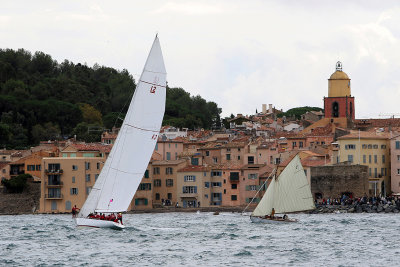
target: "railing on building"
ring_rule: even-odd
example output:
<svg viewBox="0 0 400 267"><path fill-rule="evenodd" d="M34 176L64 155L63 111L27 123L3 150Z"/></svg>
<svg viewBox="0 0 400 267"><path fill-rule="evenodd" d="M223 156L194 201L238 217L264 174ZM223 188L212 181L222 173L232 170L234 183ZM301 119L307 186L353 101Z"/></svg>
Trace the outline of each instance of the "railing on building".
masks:
<svg viewBox="0 0 400 267"><path fill-rule="evenodd" d="M63 172L63 170L61 169L46 169L45 172L45 174L62 174Z"/></svg>
<svg viewBox="0 0 400 267"><path fill-rule="evenodd" d="M63 182L61 181L57 181L59 182L50 182L52 183L45 182L45 186L48 187L59 187L63 186Z"/></svg>
<svg viewBox="0 0 400 267"><path fill-rule="evenodd" d="M45 194L45 199L63 199L63 194Z"/></svg>

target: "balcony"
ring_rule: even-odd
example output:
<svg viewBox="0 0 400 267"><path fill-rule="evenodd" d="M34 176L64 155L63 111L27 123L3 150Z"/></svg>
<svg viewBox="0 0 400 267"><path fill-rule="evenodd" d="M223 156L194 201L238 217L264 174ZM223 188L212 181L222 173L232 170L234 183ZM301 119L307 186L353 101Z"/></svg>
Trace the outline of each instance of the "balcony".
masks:
<svg viewBox="0 0 400 267"><path fill-rule="evenodd" d="M231 173L230 176L230 181L233 182L239 182L239 173Z"/></svg>
<svg viewBox="0 0 400 267"><path fill-rule="evenodd" d="M50 183L46 182L45 181L45 186L47 187L56 188L61 187L63 186L63 182L61 181L54 182L54 181Z"/></svg>
<svg viewBox="0 0 400 267"><path fill-rule="evenodd" d="M46 169L45 172L46 175L50 174L51 175L58 174L62 174L63 172L63 170L61 169Z"/></svg>
<svg viewBox="0 0 400 267"><path fill-rule="evenodd" d="M10 176L14 176L18 175L25 174L25 171L23 170L11 170L10 172Z"/></svg>
<svg viewBox="0 0 400 267"><path fill-rule="evenodd" d="M179 197L184 198L194 198L198 197L198 193L183 193L179 195L181 196Z"/></svg>
<svg viewBox="0 0 400 267"><path fill-rule="evenodd" d="M45 194L45 199L63 199L63 194Z"/></svg>

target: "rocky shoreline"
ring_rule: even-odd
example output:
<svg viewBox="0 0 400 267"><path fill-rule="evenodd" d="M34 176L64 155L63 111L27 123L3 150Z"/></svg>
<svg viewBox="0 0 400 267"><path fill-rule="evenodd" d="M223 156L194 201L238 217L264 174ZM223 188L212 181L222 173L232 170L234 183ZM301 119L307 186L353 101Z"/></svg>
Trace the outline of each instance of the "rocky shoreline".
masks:
<svg viewBox="0 0 400 267"><path fill-rule="evenodd" d="M383 204L359 204L359 203L348 205L317 205L315 210L308 212L311 214L335 213L391 213L399 213L400 209L400 205L395 204L389 203Z"/></svg>

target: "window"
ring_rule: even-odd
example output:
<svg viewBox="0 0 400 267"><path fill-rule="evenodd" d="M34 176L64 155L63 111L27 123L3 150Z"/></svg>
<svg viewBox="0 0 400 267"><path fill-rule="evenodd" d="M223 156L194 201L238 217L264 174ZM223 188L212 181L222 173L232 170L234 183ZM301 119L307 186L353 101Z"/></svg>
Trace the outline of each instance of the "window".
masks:
<svg viewBox="0 0 400 267"><path fill-rule="evenodd" d="M85 176L85 180L86 182L90 182L90 174L86 174Z"/></svg>
<svg viewBox="0 0 400 267"><path fill-rule="evenodd" d="M160 200L160 194L158 193L157 192L155 196L156 200Z"/></svg>
<svg viewBox="0 0 400 267"><path fill-rule="evenodd" d="M222 171L212 171L211 173L211 177L218 176L222 176Z"/></svg>
<svg viewBox="0 0 400 267"><path fill-rule="evenodd" d="M154 187L161 187L161 179L155 179L154 182Z"/></svg>
<svg viewBox="0 0 400 267"><path fill-rule="evenodd" d="M222 185L222 183L220 182L212 182L211 185L213 187L221 187Z"/></svg>
<svg viewBox="0 0 400 267"><path fill-rule="evenodd" d="M295 141L293 141L292 144L292 148L295 148L297 145Z"/></svg>
<svg viewBox="0 0 400 267"><path fill-rule="evenodd" d="M146 169L145 174L144 172L144 176L145 178L149 178L149 170Z"/></svg>
<svg viewBox="0 0 400 267"><path fill-rule="evenodd" d="M374 163L377 163L377 155L374 155Z"/></svg>
<svg viewBox="0 0 400 267"><path fill-rule="evenodd" d="M231 160L231 154L226 154L226 160Z"/></svg>
<svg viewBox="0 0 400 267"><path fill-rule="evenodd" d="M258 178L258 174L256 173L251 173L253 174L248 174L248 178L251 179L257 179Z"/></svg>
<svg viewBox="0 0 400 267"><path fill-rule="evenodd" d="M151 190L151 183L141 183L138 188L138 190Z"/></svg>
<svg viewBox="0 0 400 267"><path fill-rule="evenodd" d="M93 153L83 153L83 157L95 157L95 154Z"/></svg>
<svg viewBox="0 0 400 267"><path fill-rule="evenodd" d="M205 184L204 182L205 188L209 188L209 182L205 182Z"/></svg>
<svg viewBox="0 0 400 267"><path fill-rule="evenodd" d="M208 199L208 194L205 194L204 197Z"/></svg>
<svg viewBox="0 0 400 267"><path fill-rule="evenodd" d="M373 169L369 168L369 175L371 178L372 174L372 170Z"/></svg>
<svg viewBox="0 0 400 267"><path fill-rule="evenodd" d="M366 144L362 144L362 149L367 149L367 145Z"/></svg>
<svg viewBox="0 0 400 267"><path fill-rule="evenodd" d="M173 185L173 179L166 179L166 186L168 187L172 187Z"/></svg>
<svg viewBox="0 0 400 267"><path fill-rule="evenodd" d="M99 174L95 174L95 180L96 182L99 176Z"/></svg>
<svg viewBox="0 0 400 267"><path fill-rule="evenodd" d="M242 151L240 150L242 149L238 148L238 152Z"/></svg>
<svg viewBox="0 0 400 267"><path fill-rule="evenodd" d="M158 167L154 167L153 170L154 174L156 175L160 174L160 168Z"/></svg>
<svg viewBox="0 0 400 267"><path fill-rule="evenodd" d="M209 156L210 152L209 154L209 151L206 151L206 156Z"/></svg>
<svg viewBox="0 0 400 267"><path fill-rule="evenodd" d="M382 163L385 163L385 155L382 155Z"/></svg>
<svg viewBox="0 0 400 267"><path fill-rule="evenodd" d="M248 164L254 164L254 156L248 156Z"/></svg>
<svg viewBox="0 0 400 267"><path fill-rule="evenodd" d="M237 199L237 195L231 195L231 199L232 201L236 201Z"/></svg>
<svg viewBox="0 0 400 267"><path fill-rule="evenodd" d="M377 178L378 176L377 168L374 168L374 177Z"/></svg>
<svg viewBox="0 0 400 267"><path fill-rule="evenodd" d="M397 175L400 175L400 169L397 169Z"/></svg>
<svg viewBox="0 0 400 267"><path fill-rule="evenodd" d="M172 200L172 193L168 193L167 195L167 199L170 200Z"/></svg>
<svg viewBox="0 0 400 267"><path fill-rule="evenodd" d="M353 163L353 155L348 155L348 161L352 163Z"/></svg>
<svg viewBox="0 0 400 267"><path fill-rule="evenodd" d="M183 194L190 194L197 193L197 186L183 186Z"/></svg>
<svg viewBox="0 0 400 267"><path fill-rule="evenodd" d="M400 155L397 155L397 161L400 162Z"/></svg>
<svg viewBox="0 0 400 267"><path fill-rule="evenodd" d="M217 157L213 157L213 163L218 163L218 158Z"/></svg>
<svg viewBox="0 0 400 267"><path fill-rule="evenodd" d="M230 180L233 181L239 181L239 172L231 172L230 175Z"/></svg>
<svg viewBox="0 0 400 267"><path fill-rule="evenodd" d="M242 157L238 156L238 160L242 159L240 158Z"/></svg>
<svg viewBox="0 0 400 267"><path fill-rule="evenodd" d="M257 185L249 185L248 187L247 185L247 190L250 191L257 191Z"/></svg>
<svg viewBox="0 0 400 267"><path fill-rule="evenodd" d="M71 188L70 190L70 194L73 195L77 195L78 193L78 188Z"/></svg>
<svg viewBox="0 0 400 267"><path fill-rule="evenodd" d="M381 176L382 176L386 175L384 173L384 168L381 168Z"/></svg>
<svg viewBox="0 0 400 267"><path fill-rule="evenodd" d="M400 149L400 141L396 141L395 143L395 147L396 149Z"/></svg>
<svg viewBox="0 0 400 267"><path fill-rule="evenodd" d="M381 149L386 149L386 145L381 145Z"/></svg>
<svg viewBox="0 0 400 267"><path fill-rule="evenodd" d="M368 149L372 149L372 145L370 143L368 146Z"/></svg>
<svg viewBox="0 0 400 267"><path fill-rule="evenodd" d="M213 201L221 201L222 199L222 193L212 193L211 198Z"/></svg>
<svg viewBox="0 0 400 267"><path fill-rule="evenodd" d="M171 160L171 153L170 152L166 152L166 160Z"/></svg>
<svg viewBox="0 0 400 267"><path fill-rule="evenodd" d="M303 142L301 141L299 141L299 148L303 148Z"/></svg>
<svg viewBox="0 0 400 267"><path fill-rule="evenodd" d="M231 184L231 189L237 189L237 184Z"/></svg>
<svg viewBox="0 0 400 267"><path fill-rule="evenodd" d="M275 164L280 164L281 160L280 158L276 158L275 160Z"/></svg>
<svg viewBox="0 0 400 267"><path fill-rule="evenodd" d="M72 165L72 170L75 170L73 171L78 170L78 166L76 165Z"/></svg>
<svg viewBox="0 0 400 267"><path fill-rule="evenodd" d="M173 169L171 167L167 167L166 170L166 174L168 175L173 174Z"/></svg>
<svg viewBox="0 0 400 267"><path fill-rule="evenodd" d="M90 162L85 162L85 169L88 170L90 169Z"/></svg>
<svg viewBox="0 0 400 267"><path fill-rule="evenodd" d="M373 156L369 155L369 163L372 163L372 157Z"/></svg>
<svg viewBox="0 0 400 267"><path fill-rule="evenodd" d="M373 147L374 149L378 149L378 145L376 144L374 144Z"/></svg>
<svg viewBox="0 0 400 267"><path fill-rule="evenodd" d="M207 172L203 172L203 176L206 177L207 176Z"/></svg>
<svg viewBox="0 0 400 267"><path fill-rule="evenodd" d="M356 145L354 144L347 144L346 146L345 144L345 149L348 150L352 149L356 149Z"/></svg>
<svg viewBox="0 0 400 267"><path fill-rule="evenodd" d="M185 175L184 177L184 181L187 182L194 182L196 179L197 178L193 175Z"/></svg>
<svg viewBox="0 0 400 267"><path fill-rule="evenodd" d="M75 183L75 176L73 176L72 179L72 183Z"/></svg>
<svg viewBox="0 0 400 267"><path fill-rule="evenodd" d="M100 162L97 162L96 167L98 171L100 168Z"/></svg>
<svg viewBox="0 0 400 267"><path fill-rule="evenodd" d="M86 194L89 195L92 188L93 187L86 187Z"/></svg>
<svg viewBox="0 0 400 267"><path fill-rule="evenodd" d="M35 165L27 165L27 171L35 171Z"/></svg>
<svg viewBox="0 0 400 267"><path fill-rule="evenodd" d="M178 158L178 154L179 153L175 152L175 160L179 159Z"/></svg>
<svg viewBox="0 0 400 267"><path fill-rule="evenodd" d="M366 155L363 155L363 163L366 163Z"/></svg>
<svg viewBox="0 0 400 267"><path fill-rule="evenodd" d="M273 164L273 156L270 156L270 164Z"/></svg>
<svg viewBox="0 0 400 267"><path fill-rule="evenodd" d="M56 164L48 164L49 171L54 172L56 172L60 170L60 164L58 163L54 163Z"/></svg>
<svg viewBox="0 0 400 267"><path fill-rule="evenodd" d="M197 158L191 158L191 164L195 166L198 166L199 164L199 159Z"/></svg>

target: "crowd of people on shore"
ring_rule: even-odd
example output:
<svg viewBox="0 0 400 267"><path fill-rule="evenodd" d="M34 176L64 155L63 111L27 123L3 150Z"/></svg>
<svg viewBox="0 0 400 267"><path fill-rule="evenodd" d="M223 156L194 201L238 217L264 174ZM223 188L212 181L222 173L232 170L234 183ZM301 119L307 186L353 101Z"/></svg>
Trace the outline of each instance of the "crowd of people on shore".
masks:
<svg viewBox="0 0 400 267"><path fill-rule="evenodd" d="M112 213L108 215L103 214L105 213L101 213L99 214L95 212L96 213L90 213L88 216L89 219L94 219L103 220L112 221L118 223L123 224L122 221L122 213L118 213L116 216L114 213Z"/></svg>
<svg viewBox="0 0 400 267"><path fill-rule="evenodd" d="M316 205L351 205L355 204L362 205L362 204L377 205L382 204L380 205L390 204L400 206L400 199L396 196L391 196L385 197L377 196L369 197L365 196L360 198L354 198L350 196L343 194L344 195L340 198L328 198L316 199L315 202Z"/></svg>

